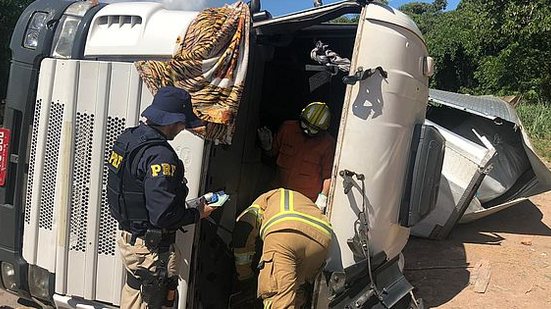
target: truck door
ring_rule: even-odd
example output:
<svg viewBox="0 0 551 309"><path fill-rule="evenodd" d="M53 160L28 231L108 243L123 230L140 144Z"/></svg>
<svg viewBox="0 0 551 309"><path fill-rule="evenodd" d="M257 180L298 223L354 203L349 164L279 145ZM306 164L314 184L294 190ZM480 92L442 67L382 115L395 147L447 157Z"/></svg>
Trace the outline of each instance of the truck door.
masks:
<svg viewBox="0 0 551 309"><path fill-rule="evenodd" d="M363 8L359 22L349 77L344 81L350 84L347 89L337 144L333 175L334 184L328 212L341 247L354 235L353 223L357 220L358 213L365 209L369 216L370 244L375 253L382 251L390 258L399 254L408 239L409 230L398 224L398 217L415 126L424 122L428 93L428 79L424 65L427 59L427 50L419 30L411 20L400 12L376 3L370 3ZM353 253L347 248L342 248L342 267L354 264ZM362 186L362 181L354 180L350 181L346 171L366 176Z"/></svg>
<svg viewBox="0 0 551 309"><path fill-rule="evenodd" d="M425 116L428 94L428 78L431 66L424 41L416 25L404 14L387 6L376 3L369 3L362 7L349 75L342 80L348 85L345 96L335 157L331 188L327 213L330 218L335 235L329 263L327 267L327 272L344 274L346 282L350 281L349 271L355 267L365 270L365 266L357 267L367 260L372 270L388 261L394 263L408 240L410 229L400 224L400 209L408 184L412 148L420 141L416 128L422 126ZM398 271L396 277L379 284L379 290L386 288L392 291L382 302L390 308L413 288ZM361 295L349 295L349 300L333 301L330 307L341 308ZM338 285L330 285L333 294L338 293ZM368 246L362 246L363 239Z"/></svg>

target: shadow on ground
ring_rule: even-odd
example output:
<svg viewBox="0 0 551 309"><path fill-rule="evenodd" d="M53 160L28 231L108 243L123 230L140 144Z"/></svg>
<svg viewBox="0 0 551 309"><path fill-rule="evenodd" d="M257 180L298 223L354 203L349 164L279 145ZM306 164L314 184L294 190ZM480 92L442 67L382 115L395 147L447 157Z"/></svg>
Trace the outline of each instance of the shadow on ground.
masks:
<svg viewBox="0 0 551 309"><path fill-rule="evenodd" d="M551 236L551 228L542 222L543 214L531 201L525 201L486 218L470 223L456 226L452 231L448 239L440 241L415 238L411 238L404 250L405 262L405 274L408 279L415 287L417 296L423 298L428 308L442 305L448 302L469 285L470 274L464 244L471 243L490 245L500 245L504 239L498 234L502 233Z"/></svg>
<svg viewBox="0 0 551 309"><path fill-rule="evenodd" d="M537 206L530 201L527 200L486 218L463 225L459 225L451 236L471 243L485 243L488 233L505 233L525 235L551 236L551 228L542 222L543 214Z"/></svg>

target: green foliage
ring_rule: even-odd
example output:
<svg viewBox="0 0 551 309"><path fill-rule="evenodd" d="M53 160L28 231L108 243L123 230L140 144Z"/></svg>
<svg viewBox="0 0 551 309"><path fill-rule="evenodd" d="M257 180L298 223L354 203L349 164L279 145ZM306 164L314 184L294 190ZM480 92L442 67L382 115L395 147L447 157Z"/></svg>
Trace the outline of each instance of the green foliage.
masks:
<svg viewBox="0 0 551 309"><path fill-rule="evenodd" d="M5 98L9 68L9 61L11 57L11 53L9 47L12 32L19 16L22 13L26 6L32 2L31 0L0 0L0 99Z"/></svg>
<svg viewBox="0 0 551 309"><path fill-rule="evenodd" d="M433 13L436 11L436 7L431 4L423 2L410 2L412 3L407 3L401 6L400 10L411 15L421 15L426 14Z"/></svg>
<svg viewBox="0 0 551 309"><path fill-rule="evenodd" d="M521 104L516 109L519 116L538 153L545 157L548 162L551 162L551 106L548 104L539 103L537 104Z"/></svg>
<svg viewBox="0 0 551 309"><path fill-rule="evenodd" d="M399 8L414 19L425 37L429 49L429 53L436 61L435 73L431 81L431 87L450 91L477 94L510 95L521 95L524 102L534 103L518 105L517 111L537 151L551 162L551 4L548 0L462 0L455 11L443 12L442 1L435 1L431 4L423 3L408 3Z"/></svg>
<svg viewBox="0 0 551 309"><path fill-rule="evenodd" d="M339 24L357 24L359 20L359 15L357 14L348 14L339 17L330 21L330 23Z"/></svg>
<svg viewBox="0 0 551 309"><path fill-rule="evenodd" d="M436 11L442 11L446 9L447 5L447 0L434 0L433 5Z"/></svg>
<svg viewBox="0 0 551 309"><path fill-rule="evenodd" d="M455 11L444 12L446 1L435 0L432 4L422 3L411 3L403 5L400 9L411 16L425 35L430 54L436 61L435 73L430 86L445 90L465 92L476 94L493 94L500 95L521 94L525 100L533 102L551 102L551 37L551 6L548 0L462 0Z"/></svg>

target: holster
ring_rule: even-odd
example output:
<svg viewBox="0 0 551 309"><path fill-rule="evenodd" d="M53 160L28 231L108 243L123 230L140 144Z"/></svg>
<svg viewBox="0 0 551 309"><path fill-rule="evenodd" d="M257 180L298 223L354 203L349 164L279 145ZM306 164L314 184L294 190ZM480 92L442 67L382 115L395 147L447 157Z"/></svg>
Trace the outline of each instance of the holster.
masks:
<svg viewBox="0 0 551 309"><path fill-rule="evenodd" d="M160 229L151 229L153 228L147 230L144 236L145 245L150 251L162 253L168 251L171 245L175 243L175 232L167 232Z"/></svg>
<svg viewBox="0 0 551 309"><path fill-rule="evenodd" d="M163 306L172 307L174 302L178 283L178 276L169 277L167 266L169 261L170 251L170 246L174 243L175 237L175 233L164 233L159 229L148 229L143 238L146 246L149 250L158 254L158 259L155 263L155 271L146 268L140 267L133 273L127 271L127 283L129 287L141 291L143 301L148 304L148 308L157 309Z"/></svg>
<svg viewBox="0 0 551 309"><path fill-rule="evenodd" d="M143 301L148 304L148 308L159 309L163 306L172 307L175 299L175 292L178 284L178 280L177 276L167 278L166 268L158 266L156 271L152 272L144 268L138 268L135 273L136 278L132 273L127 273L127 282L130 287L141 291Z"/></svg>

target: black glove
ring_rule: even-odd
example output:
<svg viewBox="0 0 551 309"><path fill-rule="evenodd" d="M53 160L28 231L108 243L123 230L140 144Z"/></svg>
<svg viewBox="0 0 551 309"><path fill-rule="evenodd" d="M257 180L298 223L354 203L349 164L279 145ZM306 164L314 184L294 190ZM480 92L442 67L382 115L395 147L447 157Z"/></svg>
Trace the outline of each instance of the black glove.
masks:
<svg viewBox="0 0 551 309"><path fill-rule="evenodd" d="M234 284L234 292L230 298L230 308L254 308L257 301L256 292L256 282L255 278L251 278L244 280L236 280Z"/></svg>
<svg viewBox="0 0 551 309"><path fill-rule="evenodd" d="M256 293L256 282L255 278L248 278L250 279L241 280L237 280L235 285L237 293L238 292L240 292L247 295L252 294L250 295L255 295Z"/></svg>

